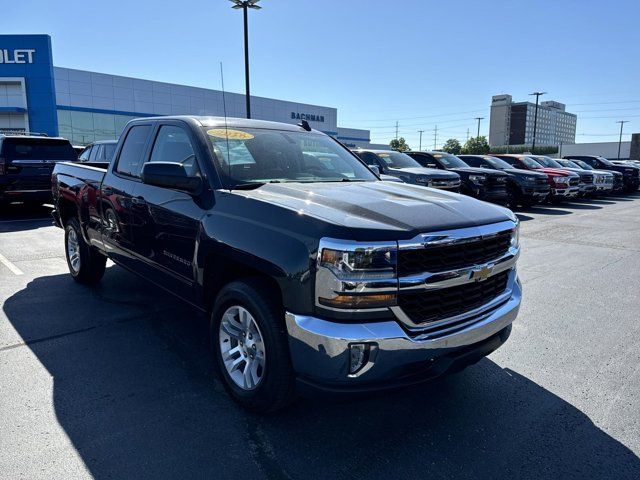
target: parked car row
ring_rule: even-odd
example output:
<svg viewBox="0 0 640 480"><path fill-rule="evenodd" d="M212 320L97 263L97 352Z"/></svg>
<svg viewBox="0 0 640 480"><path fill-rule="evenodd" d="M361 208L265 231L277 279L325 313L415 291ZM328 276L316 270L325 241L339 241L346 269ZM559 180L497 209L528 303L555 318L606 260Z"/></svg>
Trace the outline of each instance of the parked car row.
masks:
<svg viewBox="0 0 640 480"><path fill-rule="evenodd" d="M377 171L398 178L405 182L463 193L482 200L506 205L513 209L519 206L529 206L547 201L556 202L580 196L584 197L622 191L632 192L638 189L640 168L632 162L613 162L597 156L567 157L557 160L547 156L527 154L455 155L438 151L410 151L403 153L393 151L360 149L352 151ZM438 172L448 172L457 176L444 179L438 177Z"/></svg>

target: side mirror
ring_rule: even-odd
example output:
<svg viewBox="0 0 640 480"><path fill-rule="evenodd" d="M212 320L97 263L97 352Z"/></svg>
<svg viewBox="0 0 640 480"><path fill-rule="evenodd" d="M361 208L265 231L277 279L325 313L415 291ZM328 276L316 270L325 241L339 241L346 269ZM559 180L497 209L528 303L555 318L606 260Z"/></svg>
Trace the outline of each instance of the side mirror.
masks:
<svg viewBox="0 0 640 480"><path fill-rule="evenodd" d="M179 163L167 162L149 162L144 165L142 169L141 176L142 181L146 184L155 186L183 191L192 194L199 194L202 188L202 179L198 176L188 176L183 165Z"/></svg>
<svg viewBox="0 0 640 480"><path fill-rule="evenodd" d="M375 165L369 165L370 170L374 172L375 174L379 176L381 174L379 166Z"/></svg>

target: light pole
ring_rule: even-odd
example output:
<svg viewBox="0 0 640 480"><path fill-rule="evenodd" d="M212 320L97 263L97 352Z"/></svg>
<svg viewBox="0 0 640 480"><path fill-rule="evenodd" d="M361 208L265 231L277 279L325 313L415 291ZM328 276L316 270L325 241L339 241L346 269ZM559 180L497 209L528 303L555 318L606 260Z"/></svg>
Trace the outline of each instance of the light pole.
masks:
<svg viewBox="0 0 640 480"><path fill-rule="evenodd" d="M529 95L534 95L536 96L536 100L534 114L534 125L532 143L532 153L535 153L535 144L537 128L537 117L538 109L539 97L542 95L546 94L548 92L534 92ZM525 123L525 128L526 126L526 121Z"/></svg>
<svg viewBox="0 0 640 480"><path fill-rule="evenodd" d="M419 151L421 151L422 139L422 135L424 132L424 130L419 130Z"/></svg>
<svg viewBox="0 0 640 480"><path fill-rule="evenodd" d="M623 127L624 123L628 123L630 121L618 121L615 123L620 123L620 133L618 149L618 153L617 158L620 159L621 147L622 137Z"/></svg>
<svg viewBox="0 0 640 480"><path fill-rule="evenodd" d="M246 110L246 116L249 120L251 117L250 102L250 92L249 69L248 34L248 9L254 9L258 10L262 8L256 4L261 0L229 0L234 4L232 8L235 9L243 9L244 25L244 42L245 64Z"/></svg>
<svg viewBox="0 0 640 480"><path fill-rule="evenodd" d="M480 136L480 123L483 118L484 120L484 117L476 117L474 118L478 121L477 132L477 138L481 137Z"/></svg>

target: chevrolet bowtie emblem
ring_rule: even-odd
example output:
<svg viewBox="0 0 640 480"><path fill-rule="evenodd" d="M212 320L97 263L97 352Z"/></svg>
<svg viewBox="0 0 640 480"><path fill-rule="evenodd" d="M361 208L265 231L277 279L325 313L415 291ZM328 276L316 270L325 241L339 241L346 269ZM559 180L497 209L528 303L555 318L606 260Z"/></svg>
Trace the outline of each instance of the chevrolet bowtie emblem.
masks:
<svg viewBox="0 0 640 480"><path fill-rule="evenodd" d="M470 275L470 279L480 282L486 280L493 273L494 265L486 265L480 268L472 270Z"/></svg>

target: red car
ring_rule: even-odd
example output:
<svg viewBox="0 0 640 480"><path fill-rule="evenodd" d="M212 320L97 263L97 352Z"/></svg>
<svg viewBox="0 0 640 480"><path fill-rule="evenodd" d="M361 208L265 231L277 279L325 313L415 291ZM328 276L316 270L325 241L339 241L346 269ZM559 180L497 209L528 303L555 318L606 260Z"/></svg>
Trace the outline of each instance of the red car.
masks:
<svg viewBox="0 0 640 480"><path fill-rule="evenodd" d="M544 167L530 156L522 154L492 154L492 156L499 158L514 166L515 168L538 171L546 174L551 190L550 197L551 201L557 201L569 198L574 198L579 194L580 175L565 169L549 168Z"/></svg>

